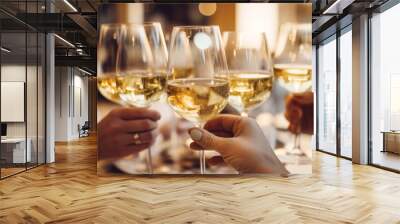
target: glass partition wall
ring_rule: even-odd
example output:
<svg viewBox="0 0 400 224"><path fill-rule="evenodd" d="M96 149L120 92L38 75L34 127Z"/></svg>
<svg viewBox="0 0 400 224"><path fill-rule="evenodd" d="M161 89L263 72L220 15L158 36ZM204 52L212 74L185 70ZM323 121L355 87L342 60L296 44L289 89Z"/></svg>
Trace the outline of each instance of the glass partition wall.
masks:
<svg viewBox="0 0 400 224"><path fill-rule="evenodd" d="M367 63L363 65L367 73L360 74L368 76L368 96L368 140L368 164L396 172L400 172L400 102L397 97L400 93L400 64L398 58L400 33L397 27L400 20L400 3L395 0L389 0L374 8L357 12L368 16L367 32L361 32L359 26L355 35L358 39L353 40L352 25L336 32L336 36L316 44L317 62L317 93L316 98L317 122L317 150L326 152L349 159L353 158L352 141L352 80L352 53L352 43L368 40L367 49L357 49L356 55L363 58L362 52L368 52ZM360 158L360 151L355 153ZM352 17L353 21L358 17Z"/></svg>
<svg viewBox="0 0 400 224"><path fill-rule="evenodd" d="M317 102L318 124L318 133L317 144L319 150L334 154L336 153L336 135L337 131L336 126L336 78L336 36L332 36L318 46L318 83L317 96L318 104Z"/></svg>
<svg viewBox="0 0 400 224"><path fill-rule="evenodd" d="M317 52L317 103L316 107L317 111L317 150L342 157L349 159L352 157L352 65L352 34L350 25L318 44L316 54Z"/></svg>
<svg viewBox="0 0 400 224"><path fill-rule="evenodd" d="M341 31L340 42L339 56L340 79L339 96L340 105L339 109L340 113L340 156L348 158L352 158L352 34L351 25Z"/></svg>
<svg viewBox="0 0 400 224"><path fill-rule="evenodd" d="M17 19L22 14L14 14L5 13L2 9L0 12L0 48L1 46L0 67L1 94L0 103L1 138L0 151L0 178L2 179L15 174L45 163L45 49L45 35L39 31ZM20 1L18 4L18 11L34 13L44 4L39 5L39 1L32 2Z"/></svg>
<svg viewBox="0 0 400 224"><path fill-rule="evenodd" d="M398 97L400 94L400 66L398 54L400 51L399 38L400 40L400 33L397 28L400 20L400 3L382 12L378 12L371 17L371 48L370 107L369 115L370 123L370 140L372 144L370 144L369 161L372 164L384 168L400 172L400 102Z"/></svg>

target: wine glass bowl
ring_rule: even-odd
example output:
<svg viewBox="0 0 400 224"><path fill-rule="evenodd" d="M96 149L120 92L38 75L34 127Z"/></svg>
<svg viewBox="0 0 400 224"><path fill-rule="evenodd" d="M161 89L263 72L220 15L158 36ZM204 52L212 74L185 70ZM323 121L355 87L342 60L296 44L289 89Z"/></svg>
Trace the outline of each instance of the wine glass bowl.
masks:
<svg viewBox="0 0 400 224"><path fill-rule="evenodd" d="M147 107L159 100L164 90L166 82L166 73L154 72L158 69L155 66L153 53L148 40L144 26L137 24L127 24L121 35L121 42L117 57L117 72L116 83L120 88L120 98L126 105L140 107Z"/></svg>
<svg viewBox="0 0 400 224"><path fill-rule="evenodd" d="M98 49L97 68L98 72L97 77L98 90L106 99L118 104L123 104L119 96L120 89L116 82L115 78L117 75L117 69L116 65L117 61L117 54L120 42L121 33L124 28L124 24L102 24L100 29L98 45Z"/></svg>
<svg viewBox="0 0 400 224"><path fill-rule="evenodd" d="M229 78L230 90L229 103L244 116L247 116L247 114L250 110L255 108L267 100L271 94L274 78L272 62L265 33L239 32L224 32L223 38L229 73L228 80Z"/></svg>
<svg viewBox="0 0 400 224"><path fill-rule="evenodd" d="M229 86L226 73L227 69L225 57L222 47L219 29L217 26L178 26L173 28L171 39L169 62L169 71L167 88L168 102L175 111L184 118L197 124L201 124L221 112L227 104L227 100L229 93Z"/></svg>
<svg viewBox="0 0 400 224"><path fill-rule="evenodd" d="M274 69L276 78L279 84L292 93L301 93L310 90L312 85L311 70L312 41L311 30L311 25L307 24L298 24L286 23L281 27L275 53L275 62Z"/></svg>

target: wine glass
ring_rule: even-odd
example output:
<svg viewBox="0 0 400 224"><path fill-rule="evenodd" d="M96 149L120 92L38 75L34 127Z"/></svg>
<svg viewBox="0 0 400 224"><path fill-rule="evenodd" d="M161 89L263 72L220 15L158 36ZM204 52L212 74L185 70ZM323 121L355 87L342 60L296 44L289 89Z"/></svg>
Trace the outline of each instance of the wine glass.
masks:
<svg viewBox="0 0 400 224"><path fill-rule="evenodd" d="M144 25L136 24L128 24L121 36L121 41L117 58L117 70L120 78L123 91L119 94L122 101L129 106L142 107L147 107L160 99L164 92L166 80L167 51L160 23L149 23ZM151 149L147 148L147 165L150 174L153 174L151 156Z"/></svg>
<svg viewBox="0 0 400 224"><path fill-rule="evenodd" d="M220 113L228 103L229 89L229 85L227 77L227 67L226 60L222 44L220 31L218 26L175 26L172 30L169 54L168 72L167 89L167 101L175 112L185 119L194 123L197 127L201 127L208 120ZM206 173L204 150L200 151L200 174Z"/></svg>
<svg viewBox="0 0 400 224"><path fill-rule="evenodd" d="M164 92L166 81L166 75L167 55L165 42L160 24L154 23L150 24L126 24L120 25L119 39L118 44L118 50L116 54L115 67L115 75L100 76L97 87L101 90L106 86L111 87L114 91L118 103L122 105L138 107L147 107L160 99ZM147 163L148 173L153 174L150 147L147 151ZM154 57L158 57L157 61ZM104 95L103 91L99 91Z"/></svg>
<svg viewBox="0 0 400 224"><path fill-rule="evenodd" d="M224 32L223 36L225 52L229 71L228 80L229 78L230 90L229 103L242 114L240 115L247 117L249 110L253 109L260 105L268 99L271 93L274 78L272 61L268 47L266 33L239 32Z"/></svg>
<svg viewBox="0 0 400 224"><path fill-rule="evenodd" d="M296 94L303 93L310 90L312 85L311 59L312 55L312 43L311 24L301 24L287 23L282 25L280 30L275 52L275 62L274 66L275 76L278 83L292 94ZM301 128L300 126L296 132L295 132L294 147L289 154L302 154L300 147L300 142L299 135Z"/></svg>
<svg viewBox="0 0 400 224"><path fill-rule="evenodd" d="M98 89L101 94L107 99L115 103L124 105L120 99L118 86L115 83L115 78L117 75L116 67L117 53L119 45L121 33L125 26L126 25L120 24L102 24L100 29L98 45L97 50L97 71Z"/></svg>
<svg viewBox="0 0 400 224"><path fill-rule="evenodd" d="M168 54L165 40L162 28L160 23L156 22L149 22L143 24L153 57L153 73L157 75L157 74L163 77L159 80L163 82L161 84L163 90L161 95L157 97L157 98L154 102L159 100L165 95L164 93L166 82L167 69L168 61ZM151 147L149 147L147 151L147 159L149 170L151 174L153 173L152 166L152 162Z"/></svg>

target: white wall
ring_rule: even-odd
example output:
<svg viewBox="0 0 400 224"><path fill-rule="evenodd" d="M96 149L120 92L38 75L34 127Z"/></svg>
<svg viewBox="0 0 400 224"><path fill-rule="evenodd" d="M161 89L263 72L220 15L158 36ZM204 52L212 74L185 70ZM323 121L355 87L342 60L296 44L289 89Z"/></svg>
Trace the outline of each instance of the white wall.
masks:
<svg viewBox="0 0 400 224"><path fill-rule="evenodd" d="M15 64L14 65L10 64L11 65L2 65L1 68L1 81L11 81L26 82L25 77L26 73L25 69L25 65L21 65ZM7 137L25 137L25 122L7 122ZM28 66L28 74L35 68L32 66ZM27 93L27 96L36 96L36 89L34 93ZM1 108L1 110L7 110L7 108ZM30 120L29 117L28 120Z"/></svg>
<svg viewBox="0 0 400 224"><path fill-rule="evenodd" d="M56 78L55 105L55 141L67 141L79 138L78 125L83 125L85 121L88 121L88 78L83 76L84 74L75 68L69 67L56 67L55 78Z"/></svg>
<svg viewBox="0 0 400 224"><path fill-rule="evenodd" d="M74 107L72 111L72 117L71 124L72 128L71 133L74 139L75 138L79 136L79 135L77 127L79 123L79 125L83 125L85 121L88 121L88 78L86 77L81 76L82 73L76 74L77 69L76 71L75 69L74 81L73 86L74 84L74 89L72 99L73 97L74 101L71 105L74 104Z"/></svg>
<svg viewBox="0 0 400 224"><path fill-rule="evenodd" d="M46 60L46 75L45 79L46 87L46 109L45 107L46 115L46 149L46 163L50 163L55 162L55 88L55 41L54 34L50 33L46 35L46 57L45 62ZM50 11L54 11L53 4L50 4L50 1L46 1L46 8L49 7Z"/></svg>
<svg viewBox="0 0 400 224"><path fill-rule="evenodd" d="M25 134L29 140L30 138L32 161L36 163L36 158L39 158L38 162L43 163L44 161L44 127L45 123L44 118L44 97L43 80L44 74L42 74L42 68L28 65L26 68L24 64L3 64L1 67L1 81L23 82L26 83L26 108L22 108L22 110L26 110L27 120L23 122L7 122L7 138L25 138ZM1 108L1 110L8 110L11 108ZM36 153L40 153L38 157Z"/></svg>
<svg viewBox="0 0 400 224"><path fill-rule="evenodd" d="M69 69L66 67L56 67L55 70L55 114L54 112L55 118L55 141L68 141L69 126L68 122L69 114L69 94L68 96L69 90L69 82L70 84Z"/></svg>

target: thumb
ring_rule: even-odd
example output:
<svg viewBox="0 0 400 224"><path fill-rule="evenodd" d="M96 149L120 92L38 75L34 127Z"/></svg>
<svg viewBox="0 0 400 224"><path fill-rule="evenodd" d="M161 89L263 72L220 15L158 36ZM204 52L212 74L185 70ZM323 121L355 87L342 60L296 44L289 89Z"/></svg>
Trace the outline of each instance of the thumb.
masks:
<svg viewBox="0 0 400 224"><path fill-rule="evenodd" d="M219 137L211 133L206 130L198 128L191 128L189 131L190 137L191 135L192 140L201 146L205 149L213 149L219 152L223 151L226 146L227 140L221 137Z"/></svg>

